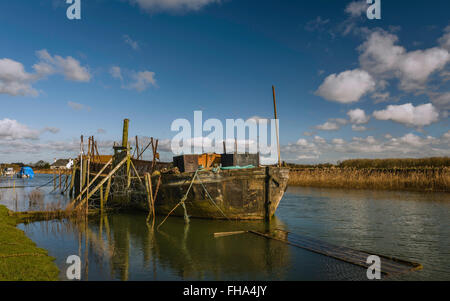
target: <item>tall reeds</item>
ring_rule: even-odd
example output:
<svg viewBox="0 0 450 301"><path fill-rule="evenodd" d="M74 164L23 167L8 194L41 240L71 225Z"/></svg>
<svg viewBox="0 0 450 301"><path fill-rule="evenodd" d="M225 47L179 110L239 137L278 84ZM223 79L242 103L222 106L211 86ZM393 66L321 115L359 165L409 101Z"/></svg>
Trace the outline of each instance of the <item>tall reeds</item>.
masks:
<svg viewBox="0 0 450 301"><path fill-rule="evenodd" d="M421 168L366 168L344 167L333 167L317 168L292 168L290 174L289 185L298 186L324 187L335 188L372 189L389 190L437 191L450 192L450 167Z"/></svg>

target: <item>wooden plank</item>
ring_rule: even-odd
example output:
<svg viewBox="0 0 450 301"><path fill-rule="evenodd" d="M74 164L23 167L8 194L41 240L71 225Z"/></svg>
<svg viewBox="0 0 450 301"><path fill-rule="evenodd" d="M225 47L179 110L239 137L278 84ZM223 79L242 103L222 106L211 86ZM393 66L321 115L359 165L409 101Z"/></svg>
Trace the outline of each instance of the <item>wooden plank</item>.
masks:
<svg viewBox="0 0 450 301"><path fill-rule="evenodd" d="M141 185L144 185L135 166L132 160L130 160L130 163L133 169L136 174L136 176L138 179Z"/></svg>
<svg viewBox="0 0 450 301"><path fill-rule="evenodd" d="M103 189L103 184L100 188L100 200L101 212L103 213L104 200Z"/></svg>
<svg viewBox="0 0 450 301"><path fill-rule="evenodd" d="M78 208L86 202L86 198L87 199L93 195L111 176L126 162L127 162L129 156L126 156L106 177L102 179L98 185L90 192L88 193L87 197L82 200L77 206L76 208Z"/></svg>
<svg viewBox="0 0 450 301"><path fill-rule="evenodd" d="M233 232L218 232L214 233L214 236L215 238L229 236L234 235L247 233L247 231L235 231Z"/></svg>
<svg viewBox="0 0 450 301"><path fill-rule="evenodd" d="M275 235L262 233L250 230L247 232L263 237L276 240L313 252L330 257L365 268L367 268L372 265L366 262L369 256L374 255L380 257L381 263L381 267L380 272L386 275L390 275L399 274L421 269L424 268L420 264L386 256L352 249L347 247L338 246L314 239L291 233L285 232L285 238L281 238Z"/></svg>
<svg viewBox="0 0 450 301"><path fill-rule="evenodd" d="M110 190L111 184L111 178L109 178L107 183L104 199L104 203L106 204L108 200Z"/></svg>
<svg viewBox="0 0 450 301"><path fill-rule="evenodd" d="M90 181L89 185L86 186L74 200L73 199L70 205L69 203L69 208L79 199L81 199L81 197L88 189L88 187L92 185L102 173L109 165L110 164L112 163L113 159L112 157L97 174L93 179L94 180Z"/></svg>

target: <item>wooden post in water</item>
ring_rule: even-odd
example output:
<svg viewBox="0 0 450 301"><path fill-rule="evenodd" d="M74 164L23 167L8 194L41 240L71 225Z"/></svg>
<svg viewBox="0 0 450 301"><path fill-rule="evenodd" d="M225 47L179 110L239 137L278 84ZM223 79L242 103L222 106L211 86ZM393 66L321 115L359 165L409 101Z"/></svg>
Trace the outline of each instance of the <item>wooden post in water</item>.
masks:
<svg viewBox="0 0 450 301"><path fill-rule="evenodd" d="M226 148L226 140L223 140L223 146L224 154L226 154L227 153Z"/></svg>
<svg viewBox="0 0 450 301"><path fill-rule="evenodd" d="M62 189L61 194L64 194L68 187L68 180L69 174L66 173L65 176L65 181L63 187L63 191Z"/></svg>
<svg viewBox="0 0 450 301"><path fill-rule="evenodd" d="M61 169L58 169L59 175L59 189L61 193L62 187L62 176Z"/></svg>
<svg viewBox="0 0 450 301"><path fill-rule="evenodd" d="M127 163L126 167L127 173L127 188L129 188L131 184L131 161L130 150L130 146L128 145L126 152Z"/></svg>
<svg viewBox="0 0 450 301"><path fill-rule="evenodd" d="M69 193L70 198L72 198L73 194L73 192L75 181L74 183L76 172L76 165L75 163L72 167L72 174Z"/></svg>
<svg viewBox="0 0 450 301"><path fill-rule="evenodd" d="M89 187L90 181L89 183L90 171L90 156L88 157L87 166L87 189L86 206L86 221L87 219L88 212L89 206Z"/></svg>
<svg viewBox="0 0 450 301"><path fill-rule="evenodd" d="M81 178L82 182L81 180L81 185L80 189L82 190L84 187L86 183L86 178L87 164L87 160L85 160L87 159L83 160L82 173Z"/></svg>
<svg viewBox="0 0 450 301"><path fill-rule="evenodd" d="M266 170L265 197L265 205L264 203L265 209L265 217L266 221L270 221L271 217L270 213L271 199L271 188L270 190L271 180L270 167L268 166L267 165Z"/></svg>
<svg viewBox="0 0 450 301"><path fill-rule="evenodd" d="M146 173L145 176L145 181L148 199L149 213L147 217L147 223L149 222L150 218L151 217L152 217L154 221L155 217L155 212L153 195L152 186L151 175L148 173Z"/></svg>
<svg viewBox="0 0 450 301"><path fill-rule="evenodd" d="M276 87L272 86L273 95L274 111L275 120L276 134L277 141L278 159L278 167L281 167L281 162L280 145L279 141L278 122L277 114L276 99L275 88Z"/></svg>
<svg viewBox="0 0 450 301"><path fill-rule="evenodd" d="M80 194L83 189L83 163L84 165L83 158L83 135L81 135L80 150L80 164L79 183L80 183L79 188Z"/></svg>

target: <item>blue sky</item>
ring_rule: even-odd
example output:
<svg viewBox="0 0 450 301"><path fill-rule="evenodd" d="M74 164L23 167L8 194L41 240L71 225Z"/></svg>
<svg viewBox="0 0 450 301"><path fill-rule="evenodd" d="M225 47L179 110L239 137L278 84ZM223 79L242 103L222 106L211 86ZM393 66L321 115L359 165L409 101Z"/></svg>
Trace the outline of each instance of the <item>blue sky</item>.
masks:
<svg viewBox="0 0 450 301"><path fill-rule="evenodd" d="M69 4L62 0L2 1L0 5L0 137L0 162L50 160L56 157L76 156L80 135L94 135L108 153L112 142L120 139L123 118L131 118L131 135L162 138L162 150L169 148L165 145L176 133L170 130L171 122L178 118L193 119L193 110L203 110L203 118L271 118L273 114L271 86L276 85L282 156L285 161L303 163L332 162L349 158L415 157L449 155L450 135L448 117L450 106L450 4L446 1L381 1L381 20L369 20L366 16L367 4L363 1L344 1L156 0L81 0L81 20L70 20L65 16ZM170 161L170 153L162 157Z"/></svg>

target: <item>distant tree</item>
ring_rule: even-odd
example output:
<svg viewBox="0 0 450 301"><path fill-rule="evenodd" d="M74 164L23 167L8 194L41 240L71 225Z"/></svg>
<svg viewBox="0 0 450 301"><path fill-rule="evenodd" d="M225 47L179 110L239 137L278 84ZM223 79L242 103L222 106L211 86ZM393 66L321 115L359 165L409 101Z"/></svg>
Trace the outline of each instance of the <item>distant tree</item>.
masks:
<svg viewBox="0 0 450 301"><path fill-rule="evenodd" d="M34 165L35 168L42 169L46 169L50 168L50 164L48 162L41 160L37 162Z"/></svg>

